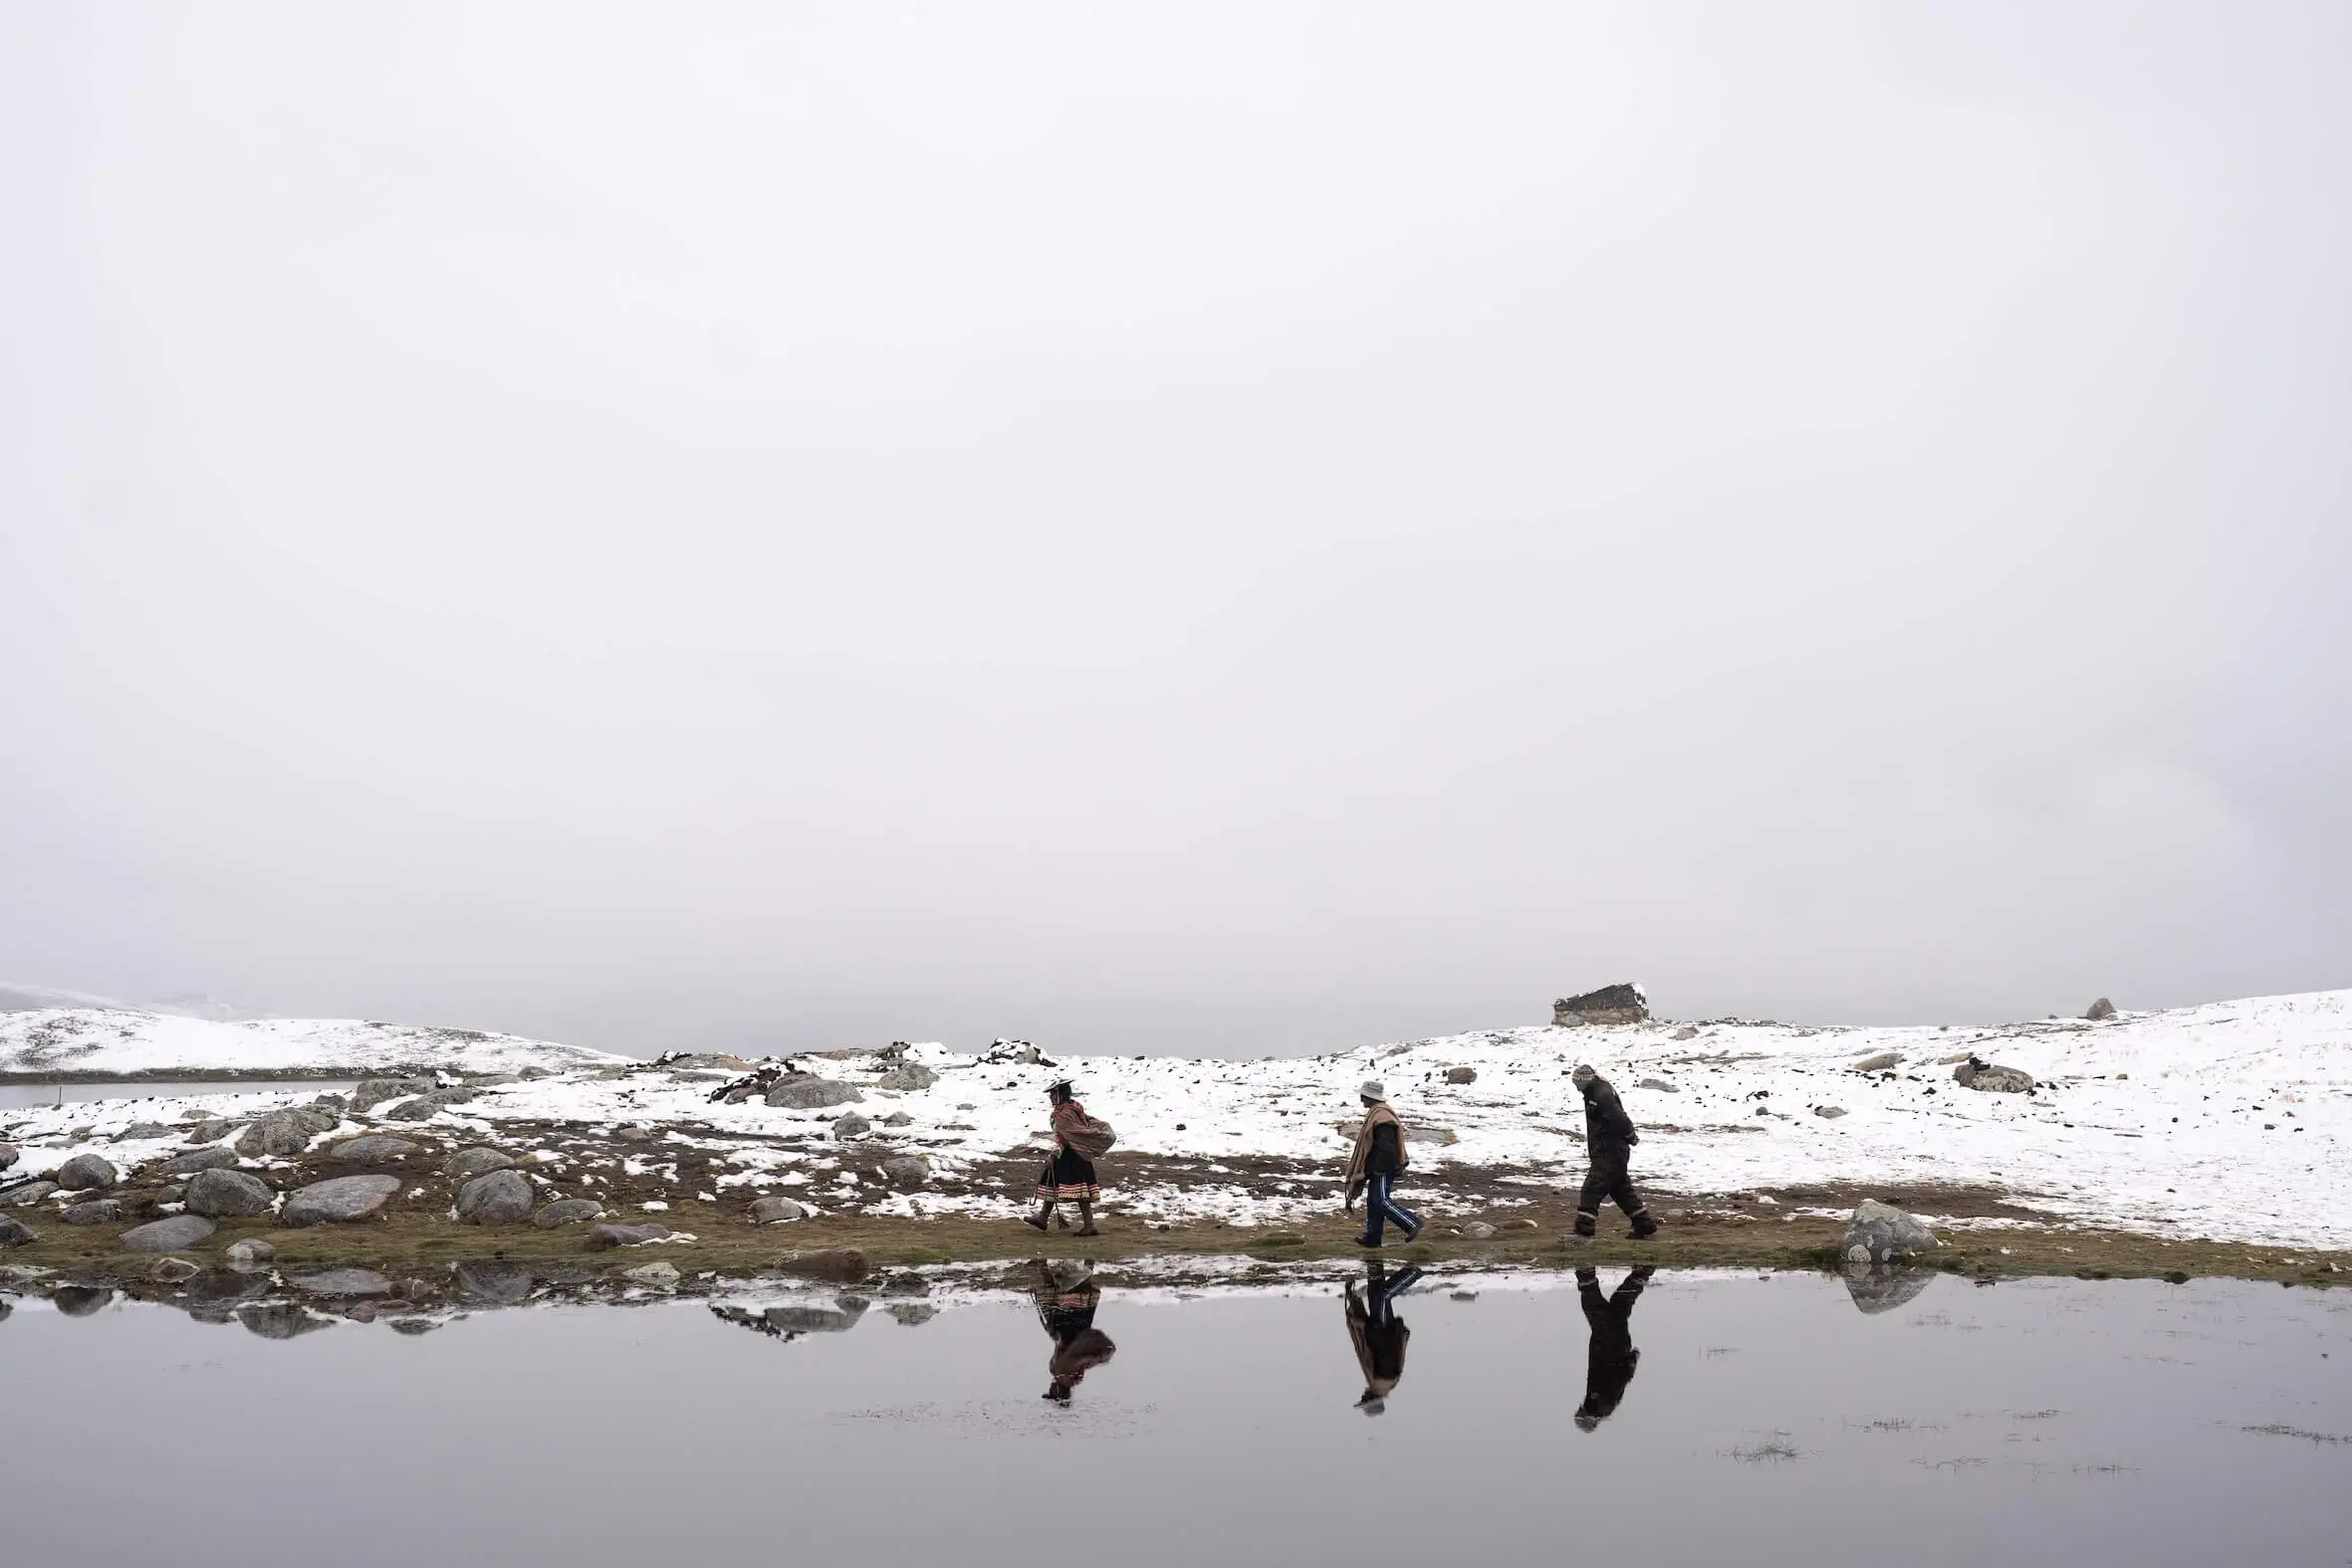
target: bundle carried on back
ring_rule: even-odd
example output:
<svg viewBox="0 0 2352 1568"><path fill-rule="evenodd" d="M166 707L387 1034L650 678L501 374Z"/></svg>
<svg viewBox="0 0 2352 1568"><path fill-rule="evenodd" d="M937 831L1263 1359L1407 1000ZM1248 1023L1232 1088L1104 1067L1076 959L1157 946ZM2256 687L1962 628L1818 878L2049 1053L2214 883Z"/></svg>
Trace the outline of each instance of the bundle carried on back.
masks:
<svg viewBox="0 0 2352 1568"><path fill-rule="evenodd" d="M1112 1148L1115 1142L1115 1134L1109 1124L1087 1114L1077 1101L1069 1100L1055 1109L1052 1117L1054 1129L1064 1145L1089 1162L1100 1158Z"/></svg>

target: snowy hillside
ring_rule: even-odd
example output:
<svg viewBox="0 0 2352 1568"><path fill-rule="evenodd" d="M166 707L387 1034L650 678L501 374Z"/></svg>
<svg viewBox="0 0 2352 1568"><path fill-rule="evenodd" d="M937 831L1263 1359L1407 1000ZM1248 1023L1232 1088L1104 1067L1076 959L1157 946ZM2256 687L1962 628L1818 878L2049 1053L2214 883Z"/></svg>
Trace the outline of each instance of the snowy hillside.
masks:
<svg viewBox="0 0 2352 1568"><path fill-rule="evenodd" d="M602 1052L500 1034L343 1019L270 1019L233 1022L117 1008L47 1008L0 1014L0 1077L52 1076L85 1080L133 1077L199 1079L282 1075L342 1077L407 1071L518 1072L529 1066L556 1071L627 1060Z"/></svg>

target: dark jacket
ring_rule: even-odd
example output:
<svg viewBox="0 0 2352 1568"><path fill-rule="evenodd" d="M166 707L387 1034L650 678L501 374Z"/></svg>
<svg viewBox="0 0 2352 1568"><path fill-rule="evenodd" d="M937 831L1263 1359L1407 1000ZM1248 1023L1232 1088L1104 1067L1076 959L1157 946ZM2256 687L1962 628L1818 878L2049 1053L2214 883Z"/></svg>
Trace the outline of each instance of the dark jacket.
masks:
<svg viewBox="0 0 2352 1568"><path fill-rule="evenodd" d="M1374 1127L1372 1146L1367 1157L1366 1172L1370 1175L1396 1176L1402 1172L1400 1127L1392 1122L1384 1122Z"/></svg>
<svg viewBox="0 0 2352 1568"><path fill-rule="evenodd" d="M1593 1150L1625 1150L1638 1143L1638 1135L1616 1092L1606 1079L1596 1076L1580 1086L1585 1101L1587 1146Z"/></svg>

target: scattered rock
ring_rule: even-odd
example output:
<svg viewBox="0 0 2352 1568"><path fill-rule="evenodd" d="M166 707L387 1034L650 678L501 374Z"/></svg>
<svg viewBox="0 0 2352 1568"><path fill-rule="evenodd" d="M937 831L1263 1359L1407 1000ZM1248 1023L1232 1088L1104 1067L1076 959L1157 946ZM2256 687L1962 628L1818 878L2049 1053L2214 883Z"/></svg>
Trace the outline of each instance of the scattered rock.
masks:
<svg viewBox="0 0 2352 1568"><path fill-rule="evenodd" d="M119 1182L119 1175L115 1166L100 1155L85 1153L70 1158L59 1167L54 1178L59 1187L68 1191L87 1191L113 1188Z"/></svg>
<svg viewBox="0 0 2352 1568"><path fill-rule="evenodd" d="M621 1277L655 1288L675 1287L681 1277L678 1268L666 1261L657 1260L621 1270Z"/></svg>
<svg viewBox="0 0 2352 1568"><path fill-rule="evenodd" d="M2102 997L2096 1000L2082 1015L2086 1020L2099 1021L2110 1019L2116 1015L2117 1009L2109 999Z"/></svg>
<svg viewBox="0 0 2352 1568"><path fill-rule="evenodd" d="M1678 1086L1670 1080L1652 1077L1639 1080L1635 1083L1636 1088L1660 1092L1675 1093L1679 1092Z"/></svg>
<svg viewBox="0 0 2352 1568"><path fill-rule="evenodd" d="M0 1217L0 1247L13 1247L27 1245L37 1240L39 1234L12 1217Z"/></svg>
<svg viewBox="0 0 2352 1568"><path fill-rule="evenodd" d="M18 1163L20 1152L16 1146L10 1143L0 1142L0 1171L5 1171Z"/></svg>
<svg viewBox="0 0 2352 1568"><path fill-rule="evenodd" d="M1898 1261L1912 1254L1933 1250L1941 1243L1924 1224L1901 1210L1874 1200L1865 1200L1854 1210L1841 1239L1841 1252L1846 1263L1858 1265L1881 1264Z"/></svg>
<svg viewBox="0 0 2352 1568"><path fill-rule="evenodd" d="M880 1119L880 1125L887 1127L902 1127L911 1124L914 1119L910 1114L903 1111L894 1111Z"/></svg>
<svg viewBox="0 0 2352 1568"><path fill-rule="evenodd" d="M477 1092L473 1087L460 1086L436 1090L404 1100L383 1112L384 1119L419 1122L426 1121L448 1107L468 1102L476 1098Z"/></svg>
<svg viewBox="0 0 2352 1568"><path fill-rule="evenodd" d="M517 1163L514 1157L500 1150L485 1146L473 1146L456 1151L445 1160L442 1167L443 1174L454 1179L467 1180L495 1171L512 1167Z"/></svg>
<svg viewBox="0 0 2352 1568"><path fill-rule="evenodd" d="M1935 1065L1947 1066L1968 1061L1973 1057L1971 1052L1964 1051L1959 1053L1936 1058Z"/></svg>
<svg viewBox="0 0 2352 1568"><path fill-rule="evenodd" d="M1813 1113L1818 1117L1825 1119L1836 1119L1844 1116L1848 1113L1845 1108L1833 1105L1820 1105L1813 1107Z"/></svg>
<svg viewBox="0 0 2352 1568"><path fill-rule="evenodd" d="M533 1224L539 1229L550 1230L568 1225L586 1223L601 1219L604 1212L602 1206L593 1200L570 1199L554 1201L541 1207L532 1217Z"/></svg>
<svg viewBox="0 0 2352 1568"><path fill-rule="evenodd" d="M186 1177L208 1170L234 1168L238 1163L238 1156L232 1149L219 1147L211 1147L176 1156L163 1162L158 1169L163 1176Z"/></svg>
<svg viewBox="0 0 2352 1568"><path fill-rule="evenodd" d="M2031 1074L2016 1068L1986 1063L1972 1055L1955 1068L1954 1079L1963 1086L1986 1092L2021 1092L2033 1088L2034 1080Z"/></svg>
<svg viewBox="0 0 2352 1568"><path fill-rule="evenodd" d="M251 1174L240 1170L216 1168L200 1171L189 1180L183 1202L190 1213L213 1218L258 1216L270 1213L275 1205L276 1195L269 1186Z"/></svg>
<svg viewBox="0 0 2352 1568"><path fill-rule="evenodd" d="M331 1222L342 1223L360 1221L374 1215L401 1187L401 1178L388 1175L357 1175L331 1179L304 1187L289 1196L281 1213L281 1224L288 1229L300 1229Z"/></svg>
<svg viewBox="0 0 2352 1568"><path fill-rule="evenodd" d="M300 1108L289 1108L268 1113L253 1121L238 1138L235 1147L240 1154L250 1158L297 1155L306 1151L315 1137L333 1130L340 1122L326 1113Z"/></svg>
<svg viewBox="0 0 2352 1568"><path fill-rule="evenodd" d="M1486 1239L1492 1237L1498 1232L1493 1225L1480 1221L1473 1221L1464 1224L1458 1228L1461 1234L1472 1239Z"/></svg>
<svg viewBox="0 0 2352 1568"><path fill-rule="evenodd" d="M232 1243L225 1252L228 1267L239 1272L257 1272L267 1270L276 1256L273 1244L262 1238L246 1238Z"/></svg>
<svg viewBox="0 0 2352 1568"><path fill-rule="evenodd" d="M27 1207L48 1198L60 1189L54 1181L36 1180L0 1192L0 1208L17 1207Z"/></svg>
<svg viewBox="0 0 2352 1568"><path fill-rule="evenodd" d="M309 1294L349 1298L390 1295L393 1289L392 1283L386 1276L373 1270L357 1267L336 1267L292 1277L291 1284Z"/></svg>
<svg viewBox="0 0 2352 1568"><path fill-rule="evenodd" d="M592 1249L606 1249L615 1247L640 1245L660 1240L672 1233L670 1228L657 1222L649 1222L641 1224L598 1224L590 1232L588 1244Z"/></svg>
<svg viewBox="0 0 2352 1568"><path fill-rule="evenodd" d="M1447 1069L1444 1080L1449 1084L1464 1085L1475 1083L1477 1076L1476 1069L1468 1066L1458 1066Z"/></svg>
<svg viewBox="0 0 2352 1568"><path fill-rule="evenodd" d="M426 1152L424 1146L406 1139L382 1134L369 1134L339 1142L326 1151L327 1157L342 1163L358 1164L377 1164L390 1162Z"/></svg>
<svg viewBox="0 0 2352 1568"><path fill-rule="evenodd" d="M787 1254L773 1265L782 1272L840 1283L855 1283L867 1277L871 1270L865 1254L853 1248L827 1248Z"/></svg>
<svg viewBox="0 0 2352 1568"><path fill-rule="evenodd" d="M892 1069L876 1080L876 1088L896 1091L917 1091L931 1087L937 1080L937 1072L918 1063L906 1062Z"/></svg>
<svg viewBox="0 0 2352 1568"><path fill-rule="evenodd" d="M482 1226L516 1224L531 1218L537 1198L529 1181L519 1171L503 1168L475 1178L461 1186L456 1199L456 1214L461 1222Z"/></svg>
<svg viewBox="0 0 2352 1568"><path fill-rule="evenodd" d="M186 1190L184 1184L172 1184L156 1190L153 1195L153 1203L160 1206L179 1204L183 1202Z"/></svg>
<svg viewBox="0 0 2352 1568"><path fill-rule="evenodd" d="M123 1232L119 1238L120 1245L130 1250L151 1253L175 1252L196 1246L213 1234L216 1228L211 1220L193 1214L184 1214L141 1225Z"/></svg>
<svg viewBox="0 0 2352 1568"><path fill-rule="evenodd" d="M154 1282L166 1285L182 1284L200 1275L203 1269L189 1260L173 1256L158 1258L148 1271L147 1277Z"/></svg>
<svg viewBox="0 0 2352 1568"><path fill-rule="evenodd" d="M1676 1041L1685 1041L1698 1037L1700 1031L1697 1027L1686 1024L1675 1029L1669 1037Z"/></svg>
<svg viewBox="0 0 2352 1568"><path fill-rule="evenodd" d="M931 1178L931 1166L927 1157L919 1155L903 1155L884 1160L880 1168L883 1176L893 1187L903 1192L912 1192L924 1187Z"/></svg>
<svg viewBox="0 0 2352 1568"><path fill-rule="evenodd" d="M1646 996L1637 985L1619 984L1578 996L1559 999L1554 1004L1554 1026L1637 1023L1645 1021L1650 1017Z"/></svg>
<svg viewBox="0 0 2352 1568"><path fill-rule="evenodd" d="M1865 1314L1883 1313L1907 1304L1921 1294L1938 1275L1932 1269L1876 1266L1848 1262L1841 1273L1854 1305Z"/></svg>
<svg viewBox="0 0 2352 1568"><path fill-rule="evenodd" d="M1868 1073L1889 1070L1900 1064L1903 1058L1899 1052L1888 1050L1867 1055L1852 1063L1852 1070Z"/></svg>
<svg viewBox="0 0 2352 1568"><path fill-rule="evenodd" d="M628 1123L615 1127L612 1132L613 1141L628 1143L641 1143L655 1141L660 1135L657 1129L643 1123Z"/></svg>
<svg viewBox="0 0 2352 1568"><path fill-rule="evenodd" d="M378 1104L393 1100L431 1092L435 1087L433 1080L420 1078L374 1078L360 1081L351 1095L351 1109L355 1112L366 1112Z"/></svg>
<svg viewBox="0 0 2352 1568"><path fill-rule="evenodd" d="M758 1199L750 1207L749 1216L753 1223L762 1225L800 1221L808 1218L810 1211L803 1205L788 1197L772 1196Z"/></svg>
<svg viewBox="0 0 2352 1568"><path fill-rule="evenodd" d="M346 1096L332 1092L326 1092L315 1097L309 1104L310 1108L335 1114L339 1119L348 1111L348 1102Z"/></svg>
<svg viewBox="0 0 2352 1568"><path fill-rule="evenodd" d="M832 1124L831 1134L836 1140L849 1141L864 1137L870 1130L870 1123L864 1116L851 1112L843 1115Z"/></svg>
<svg viewBox="0 0 2352 1568"><path fill-rule="evenodd" d="M186 1141L192 1145L204 1145L217 1143L230 1132L235 1124L225 1120L214 1118L206 1118L189 1125L186 1131Z"/></svg>
<svg viewBox="0 0 2352 1568"><path fill-rule="evenodd" d="M110 1137L108 1141L117 1143L150 1141L176 1136L178 1128L154 1122L137 1122L129 1125Z"/></svg>
<svg viewBox="0 0 2352 1568"><path fill-rule="evenodd" d="M66 1224L79 1227L118 1223L123 1217L123 1205L117 1199L92 1199L70 1205L63 1210L60 1217Z"/></svg>
<svg viewBox="0 0 2352 1568"><path fill-rule="evenodd" d="M809 1109L862 1102L862 1092L849 1084L807 1074L782 1078L766 1093L765 1103L771 1107Z"/></svg>

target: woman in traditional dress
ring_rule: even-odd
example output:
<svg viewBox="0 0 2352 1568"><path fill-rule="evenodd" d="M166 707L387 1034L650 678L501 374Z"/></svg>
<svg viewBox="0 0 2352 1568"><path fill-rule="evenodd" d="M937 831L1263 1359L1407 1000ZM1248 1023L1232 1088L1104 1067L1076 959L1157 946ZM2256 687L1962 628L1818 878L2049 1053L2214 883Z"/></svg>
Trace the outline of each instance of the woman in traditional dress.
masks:
<svg viewBox="0 0 2352 1568"><path fill-rule="evenodd" d="M1040 1321L1055 1344L1049 1365L1050 1387L1042 1397L1062 1405L1069 1405L1074 1388L1090 1370L1112 1359L1116 1346L1093 1322L1101 1292L1082 1260L1058 1259L1039 1262L1040 1280L1033 1290Z"/></svg>
<svg viewBox="0 0 2352 1568"><path fill-rule="evenodd" d="M1051 1085L1048 1091L1053 1108L1051 1117L1057 1148L1040 1175L1037 1193L1041 1206L1036 1214L1025 1218L1026 1224L1042 1232L1053 1222L1067 1230L1067 1222L1056 1214L1058 1203L1075 1203L1081 1222L1076 1234L1087 1237L1099 1234L1092 1218L1092 1206L1100 1195L1094 1165L1071 1144L1072 1137L1091 1123L1082 1105L1074 1099L1071 1083L1065 1078Z"/></svg>

